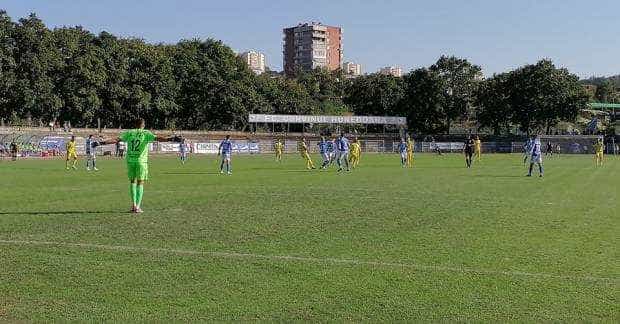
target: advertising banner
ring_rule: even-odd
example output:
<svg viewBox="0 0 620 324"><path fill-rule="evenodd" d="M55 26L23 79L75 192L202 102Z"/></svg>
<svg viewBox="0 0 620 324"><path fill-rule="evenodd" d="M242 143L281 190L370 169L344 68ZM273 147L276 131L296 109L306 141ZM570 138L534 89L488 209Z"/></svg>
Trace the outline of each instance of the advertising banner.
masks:
<svg viewBox="0 0 620 324"><path fill-rule="evenodd" d="M219 143L194 143L194 151L195 153L206 154L217 154L218 152Z"/></svg>
<svg viewBox="0 0 620 324"><path fill-rule="evenodd" d="M384 116L338 116L316 115L279 115L257 114L249 114L249 122L254 123L307 123L330 124L374 124L397 125L406 125L406 117Z"/></svg>
<svg viewBox="0 0 620 324"><path fill-rule="evenodd" d="M61 150L65 148L65 139L64 137L52 136L44 136L39 143L39 145L42 149L47 150L51 150L56 149Z"/></svg>
<svg viewBox="0 0 620 324"><path fill-rule="evenodd" d="M233 142L232 148L232 152L237 154L260 153L259 144L245 141L240 142ZM194 153L207 154L217 154L220 142L212 142L210 143L194 143Z"/></svg>

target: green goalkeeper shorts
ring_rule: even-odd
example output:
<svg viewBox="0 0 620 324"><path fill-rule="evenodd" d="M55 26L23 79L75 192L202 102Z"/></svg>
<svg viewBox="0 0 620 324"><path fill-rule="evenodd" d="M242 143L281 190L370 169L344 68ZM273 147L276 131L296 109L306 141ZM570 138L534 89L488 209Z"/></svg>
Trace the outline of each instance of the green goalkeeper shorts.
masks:
<svg viewBox="0 0 620 324"><path fill-rule="evenodd" d="M127 166L128 176L129 180L148 180L148 164L146 163L134 162L127 162Z"/></svg>

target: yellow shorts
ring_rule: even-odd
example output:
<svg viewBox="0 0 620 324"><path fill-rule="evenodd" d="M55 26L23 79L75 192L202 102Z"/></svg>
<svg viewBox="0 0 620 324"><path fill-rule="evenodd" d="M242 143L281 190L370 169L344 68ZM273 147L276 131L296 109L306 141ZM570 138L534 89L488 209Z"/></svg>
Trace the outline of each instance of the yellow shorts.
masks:
<svg viewBox="0 0 620 324"><path fill-rule="evenodd" d="M66 156L67 160L72 159L77 159L77 153L75 152L67 152Z"/></svg>

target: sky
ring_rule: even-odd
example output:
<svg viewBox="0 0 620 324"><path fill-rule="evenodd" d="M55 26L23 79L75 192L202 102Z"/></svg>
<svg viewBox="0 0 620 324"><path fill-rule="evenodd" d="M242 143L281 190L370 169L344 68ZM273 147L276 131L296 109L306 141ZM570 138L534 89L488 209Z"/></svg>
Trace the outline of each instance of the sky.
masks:
<svg viewBox="0 0 620 324"><path fill-rule="evenodd" d="M282 69L282 29L303 22L315 21L343 28L344 60L362 64L364 73L376 72L380 67L394 65L402 67L404 71L431 65L443 54L465 58L482 67L486 76L506 71L546 58L553 60L556 66L565 67L582 78L620 74L620 0L602 0L598 1L574 0L438 0L427 1L407 0L270 0L231 0L0 0L0 9L4 9L15 20L34 12L51 28L79 25L95 33L107 31L120 36L141 38L154 43L176 43L179 39L208 38L219 39L238 52L254 49L265 53L268 66L277 71Z"/></svg>

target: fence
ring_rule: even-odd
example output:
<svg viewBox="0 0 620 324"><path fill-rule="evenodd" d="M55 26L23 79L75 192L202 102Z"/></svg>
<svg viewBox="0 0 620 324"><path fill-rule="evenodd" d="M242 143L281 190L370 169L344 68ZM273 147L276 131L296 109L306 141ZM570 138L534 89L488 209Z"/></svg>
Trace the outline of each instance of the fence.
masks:
<svg viewBox="0 0 620 324"><path fill-rule="evenodd" d="M60 155L64 153L66 143L71 135L33 135L23 133L19 134L0 135L0 153L8 154L9 142L19 143L21 157L43 157ZM554 153L583 154L593 153L593 146L598 138L597 136L570 136L554 137L542 137L543 149L546 150L546 144L551 142ZM244 154L273 153L275 139L255 139L233 140L233 153ZM376 153L393 153L398 151L399 138L373 139L359 138L361 146L363 152ZM434 152L438 149L445 153L462 153L464 143L459 141L445 142L431 142L421 141L415 143L414 152ZM482 142L482 149L483 153L523 153L524 142ZM194 139L186 143L188 152L198 154L216 154L221 140L207 139ZM179 152L180 143L160 143L156 142L150 144L149 149L152 153L174 154ZM98 154L109 155L117 155L124 146L106 145L95 148ZM298 149L298 138L279 138L283 141L285 153L296 153ZM85 137L76 136L77 152L81 155L85 154ZM312 138L306 142L311 153L318 152L319 138ZM620 149L615 142L606 143L606 153L611 154L620 154Z"/></svg>

